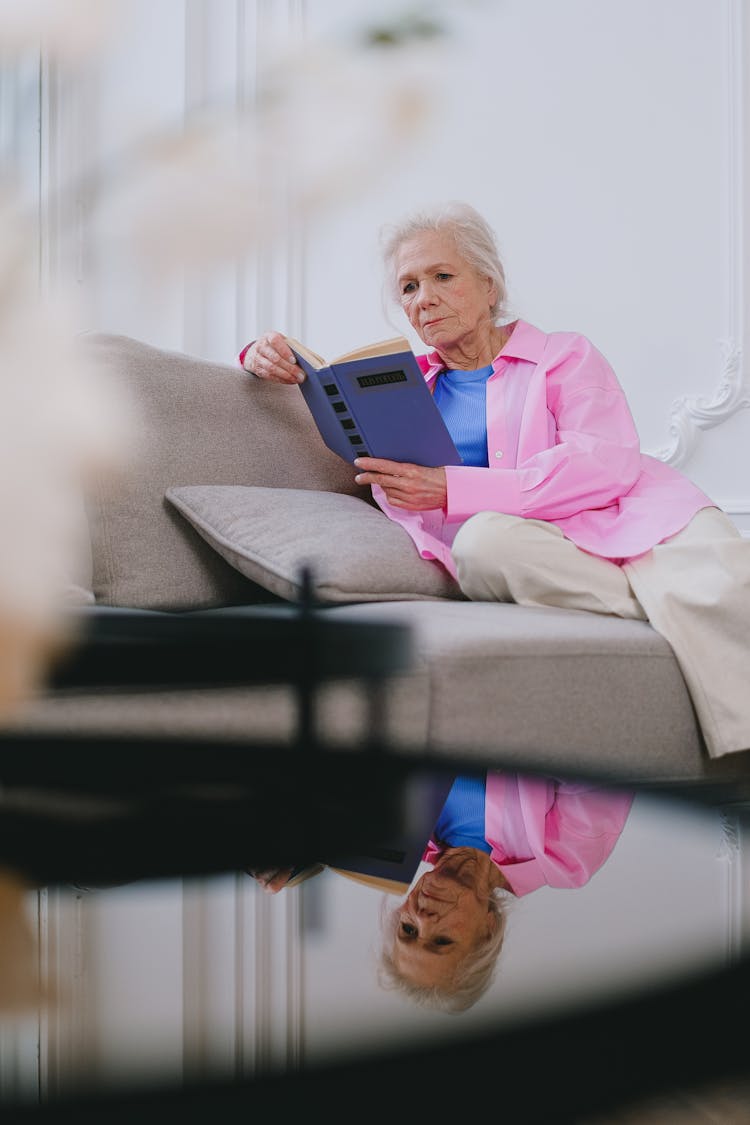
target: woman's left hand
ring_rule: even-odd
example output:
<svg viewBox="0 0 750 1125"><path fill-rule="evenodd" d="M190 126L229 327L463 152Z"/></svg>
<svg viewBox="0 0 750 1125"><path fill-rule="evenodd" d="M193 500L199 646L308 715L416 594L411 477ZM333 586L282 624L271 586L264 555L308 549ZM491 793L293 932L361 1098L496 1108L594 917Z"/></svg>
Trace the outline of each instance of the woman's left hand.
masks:
<svg viewBox="0 0 750 1125"><path fill-rule="evenodd" d="M287 868L278 868L262 870L258 869L246 869L248 874L252 876L259 884L264 892L271 894L276 894L286 886L293 872L293 867Z"/></svg>
<svg viewBox="0 0 750 1125"><path fill-rule="evenodd" d="M444 508L447 500L447 489L445 467L432 468L371 457L360 457L353 462L359 471L355 478L356 483L362 485L378 485L383 489L388 503L395 507L411 510L426 510Z"/></svg>

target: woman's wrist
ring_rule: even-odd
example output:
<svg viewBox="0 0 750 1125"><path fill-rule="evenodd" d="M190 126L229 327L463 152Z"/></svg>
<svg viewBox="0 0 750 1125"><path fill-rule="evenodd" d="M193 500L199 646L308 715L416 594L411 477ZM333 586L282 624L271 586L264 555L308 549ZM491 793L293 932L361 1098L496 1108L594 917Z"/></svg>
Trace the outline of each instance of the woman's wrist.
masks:
<svg viewBox="0 0 750 1125"><path fill-rule="evenodd" d="M241 366L249 373L254 373L252 369L252 356L251 354L254 347L255 341L250 341L241 351L238 358Z"/></svg>

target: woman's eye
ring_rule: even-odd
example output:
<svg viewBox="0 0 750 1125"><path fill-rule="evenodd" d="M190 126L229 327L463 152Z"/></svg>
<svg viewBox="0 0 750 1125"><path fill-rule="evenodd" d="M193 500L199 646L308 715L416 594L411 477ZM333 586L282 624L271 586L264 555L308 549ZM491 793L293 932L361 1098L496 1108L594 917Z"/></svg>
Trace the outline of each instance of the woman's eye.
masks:
<svg viewBox="0 0 750 1125"><path fill-rule="evenodd" d="M413 292L415 289L415 282L406 282L402 287L402 294L407 294Z"/></svg>
<svg viewBox="0 0 750 1125"><path fill-rule="evenodd" d="M439 272L436 276L437 280L445 281L451 279L452 275L446 272Z"/></svg>
<svg viewBox="0 0 750 1125"><path fill-rule="evenodd" d="M412 925L408 923L401 923L401 931L405 936L412 937L417 936L417 929Z"/></svg>
<svg viewBox="0 0 750 1125"><path fill-rule="evenodd" d="M438 946L448 946L453 944L452 940L448 938L435 938L434 944Z"/></svg>

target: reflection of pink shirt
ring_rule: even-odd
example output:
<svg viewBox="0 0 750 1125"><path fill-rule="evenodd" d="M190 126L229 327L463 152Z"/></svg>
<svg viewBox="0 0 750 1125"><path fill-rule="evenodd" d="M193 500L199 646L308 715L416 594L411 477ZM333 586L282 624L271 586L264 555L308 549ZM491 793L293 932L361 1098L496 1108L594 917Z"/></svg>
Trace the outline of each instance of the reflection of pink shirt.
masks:
<svg viewBox="0 0 750 1125"><path fill-rule="evenodd" d="M447 510L407 512L390 507L380 487L373 486L373 496L388 516L405 527L423 557L439 559L455 577L450 547L461 523L479 511L488 510L553 522L582 550L618 561L638 555L685 527L697 510L714 503L679 471L640 451L639 439L625 396L608 362L583 335L567 332L545 333L520 319L496 359L486 386L488 467L447 466ZM417 358L431 388L444 366L436 353Z"/></svg>
<svg viewBox="0 0 750 1125"><path fill-rule="evenodd" d="M544 885L559 888L571 888L583 886L609 857L623 829L632 804L633 793L578 782L488 771L485 804L485 839L491 847L491 858L504 874L514 894L522 896ZM432 864L444 849L431 838L422 859Z"/></svg>

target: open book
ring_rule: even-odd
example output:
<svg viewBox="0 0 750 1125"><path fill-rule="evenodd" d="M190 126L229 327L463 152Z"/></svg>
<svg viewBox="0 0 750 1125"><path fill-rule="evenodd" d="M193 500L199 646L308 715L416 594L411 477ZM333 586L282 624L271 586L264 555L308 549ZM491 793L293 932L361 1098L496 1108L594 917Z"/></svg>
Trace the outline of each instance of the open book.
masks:
<svg viewBox="0 0 750 1125"><path fill-rule="evenodd" d="M357 456L371 456L430 467L461 464L461 459L427 385L415 356L405 337L396 337L356 349L328 362L295 339L285 337L306 377L300 388L325 444L335 453L351 463Z"/></svg>
<svg viewBox="0 0 750 1125"><path fill-rule="evenodd" d="M404 810L404 823L400 831L388 838L373 842L362 855L327 856L325 864L340 874L354 877L363 876L371 885L403 894L415 876L428 842L452 787L456 775L447 770L432 770L417 771L406 780L402 795Z"/></svg>
<svg viewBox="0 0 750 1125"><path fill-rule="evenodd" d="M327 867L339 874L377 889L397 894L406 894L416 874L426 847L454 782L456 776L448 770L418 770L405 780L401 796L404 814L402 827L389 837L373 842L363 853L328 856L322 863L312 863L294 868L284 888L291 888L316 875Z"/></svg>

